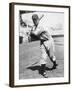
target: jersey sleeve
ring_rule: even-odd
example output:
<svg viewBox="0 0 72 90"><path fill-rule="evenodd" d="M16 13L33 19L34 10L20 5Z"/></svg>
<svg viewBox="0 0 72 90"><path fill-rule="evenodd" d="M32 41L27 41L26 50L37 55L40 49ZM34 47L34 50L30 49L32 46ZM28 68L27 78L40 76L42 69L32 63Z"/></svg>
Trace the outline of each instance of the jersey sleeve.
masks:
<svg viewBox="0 0 72 90"><path fill-rule="evenodd" d="M41 27L37 27L35 31L34 32L35 35L39 35L42 31L42 28Z"/></svg>

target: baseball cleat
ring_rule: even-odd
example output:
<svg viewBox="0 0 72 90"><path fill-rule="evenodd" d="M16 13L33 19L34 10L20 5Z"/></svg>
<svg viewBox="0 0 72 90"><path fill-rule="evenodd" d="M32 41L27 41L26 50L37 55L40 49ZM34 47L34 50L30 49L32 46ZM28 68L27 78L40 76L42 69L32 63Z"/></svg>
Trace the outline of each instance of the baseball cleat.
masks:
<svg viewBox="0 0 72 90"><path fill-rule="evenodd" d="M59 64L54 64L52 68L52 69L56 69L56 68L58 65Z"/></svg>
<svg viewBox="0 0 72 90"><path fill-rule="evenodd" d="M46 72L44 72L43 75L44 78L48 78L48 76Z"/></svg>

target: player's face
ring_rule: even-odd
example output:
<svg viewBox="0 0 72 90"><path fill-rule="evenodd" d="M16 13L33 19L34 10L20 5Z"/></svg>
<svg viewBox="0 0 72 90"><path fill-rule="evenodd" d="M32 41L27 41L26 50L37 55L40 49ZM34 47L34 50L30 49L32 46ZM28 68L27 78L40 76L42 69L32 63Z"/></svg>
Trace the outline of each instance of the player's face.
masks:
<svg viewBox="0 0 72 90"><path fill-rule="evenodd" d="M39 20L37 19L33 19L33 22L35 26L37 26L39 22Z"/></svg>

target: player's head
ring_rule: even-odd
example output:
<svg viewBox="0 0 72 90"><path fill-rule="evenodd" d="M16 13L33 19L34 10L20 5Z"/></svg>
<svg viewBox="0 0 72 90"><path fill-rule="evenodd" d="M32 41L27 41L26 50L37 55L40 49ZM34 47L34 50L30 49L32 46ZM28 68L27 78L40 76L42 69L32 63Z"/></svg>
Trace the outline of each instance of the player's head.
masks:
<svg viewBox="0 0 72 90"><path fill-rule="evenodd" d="M39 22L39 18L37 14L33 14L32 17L33 23L37 26Z"/></svg>

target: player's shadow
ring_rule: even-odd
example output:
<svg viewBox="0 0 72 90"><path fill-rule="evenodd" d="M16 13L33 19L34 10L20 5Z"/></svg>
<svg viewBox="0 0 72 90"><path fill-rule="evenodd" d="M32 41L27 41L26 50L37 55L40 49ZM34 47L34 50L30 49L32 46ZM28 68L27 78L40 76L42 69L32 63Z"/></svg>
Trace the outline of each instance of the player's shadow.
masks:
<svg viewBox="0 0 72 90"><path fill-rule="evenodd" d="M41 67L37 65L35 66L30 66L26 68L29 69L33 71L38 70L39 74L40 72ZM53 68L46 67L46 70L49 71L53 70Z"/></svg>

